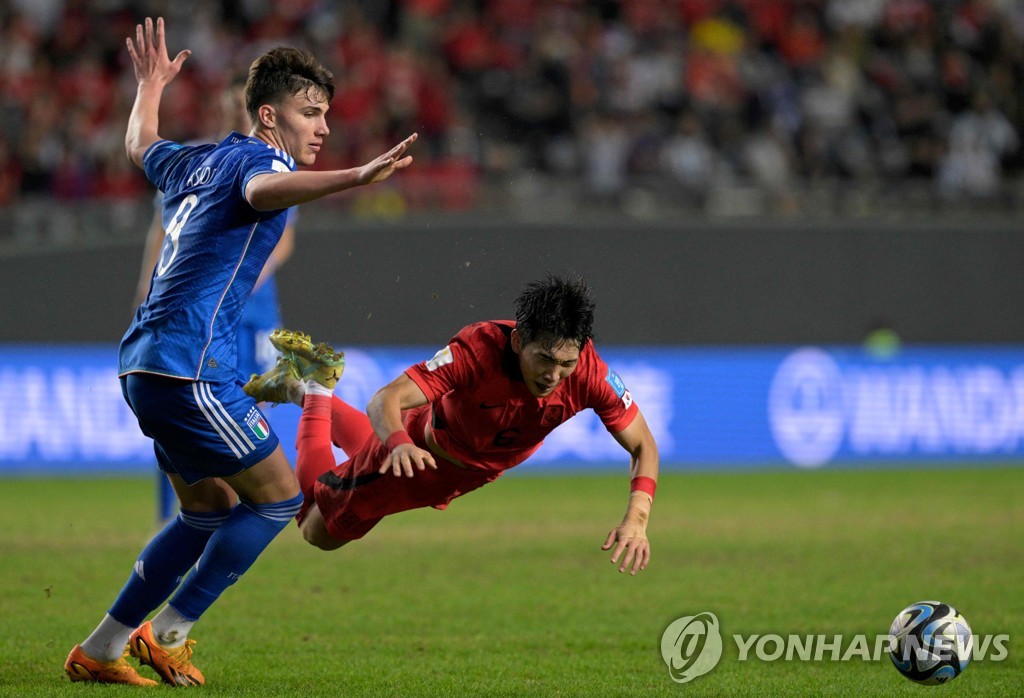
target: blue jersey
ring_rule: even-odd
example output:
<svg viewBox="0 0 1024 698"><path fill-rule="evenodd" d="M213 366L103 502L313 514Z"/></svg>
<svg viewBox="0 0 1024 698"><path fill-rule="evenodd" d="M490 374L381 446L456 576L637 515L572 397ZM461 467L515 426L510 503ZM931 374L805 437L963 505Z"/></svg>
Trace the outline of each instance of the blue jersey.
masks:
<svg viewBox="0 0 1024 698"><path fill-rule="evenodd" d="M142 372L192 380L216 382L236 380L236 331L244 308L262 268L282 235L287 219L287 209L261 212L250 207L243 194L250 179L260 174L295 170L294 159L260 140L234 132L218 144L184 146L162 139L148 148L143 161L147 177L163 192L162 221L166 235L146 301L140 306L121 343L119 353L119 375Z"/></svg>

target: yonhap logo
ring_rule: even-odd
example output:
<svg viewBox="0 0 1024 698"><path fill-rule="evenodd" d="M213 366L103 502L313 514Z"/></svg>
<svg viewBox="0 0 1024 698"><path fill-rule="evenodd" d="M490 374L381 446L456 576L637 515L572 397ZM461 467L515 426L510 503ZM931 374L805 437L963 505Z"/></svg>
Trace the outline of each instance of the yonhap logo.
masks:
<svg viewBox="0 0 1024 698"><path fill-rule="evenodd" d="M686 683L711 671L718 663L722 655L722 640L717 617L712 612L702 612L692 616L684 616L673 621L664 631L661 642L661 652L672 679L678 683Z"/></svg>

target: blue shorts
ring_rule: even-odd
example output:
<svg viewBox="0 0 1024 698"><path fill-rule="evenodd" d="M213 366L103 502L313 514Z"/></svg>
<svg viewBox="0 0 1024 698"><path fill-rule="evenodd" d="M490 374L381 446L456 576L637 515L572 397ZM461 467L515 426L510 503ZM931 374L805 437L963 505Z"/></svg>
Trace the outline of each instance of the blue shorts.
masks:
<svg viewBox="0 0 1024 698"><path fill-rule="evenodd" d="M121 377L122 393L136 416L144 434L154 439L154 448L160 469L167 473L180 475L189 485L209 477L225 477L235 475L269 457L278 446L279 440L255 401L243 392L241 383L213 383L201 381L194 382L135 372Z"/></svg>

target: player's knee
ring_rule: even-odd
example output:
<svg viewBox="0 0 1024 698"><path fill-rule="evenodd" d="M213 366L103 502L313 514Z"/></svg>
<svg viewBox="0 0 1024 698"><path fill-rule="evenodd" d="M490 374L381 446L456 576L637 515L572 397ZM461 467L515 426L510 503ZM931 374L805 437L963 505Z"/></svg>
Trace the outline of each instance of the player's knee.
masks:
<svg viewBox="0 0 1024 698"><path fill-rule="evenodd" d="M303 499L300 493L291 498L269 503L258 503L242 500L243 504L262 519L279 530L283 530L301 509Z"/></svg>
<svg viewBox="0 0 1024 698"><path fill-rule="evenodd" d="M328 551L335 550L345 545L348 541L336 539L329 535L323 523L322 519L318 520L307 519L301 527L301 531L304 538L308 543L321 550Z"/></svg>
<svg viewBox="0 0 1024 698"><path fill-rule="evenodd" d="M172 482L182 510L208 513L231 509L237 502L237 497L235 493L228 485L218 478L208 478L190 486L185 485L183 480L179 486L172 477Z"/></svg>

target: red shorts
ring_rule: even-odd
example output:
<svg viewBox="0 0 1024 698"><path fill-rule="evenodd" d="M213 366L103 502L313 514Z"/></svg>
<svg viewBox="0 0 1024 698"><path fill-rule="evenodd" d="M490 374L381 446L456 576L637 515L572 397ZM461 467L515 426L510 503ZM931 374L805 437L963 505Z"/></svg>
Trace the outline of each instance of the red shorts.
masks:
<svg viewBox="0 0 1024 698"><path fill-rule="evenodd" d="M415 471L413 477L396 476L391 472L377 473L389 454L387 447L374 437L367 440L351 458L322 475L314 485L314 497L330 535L337 540L353 540L361 538L385 516L407 510L431 506L443 510L451 500L495 480L502 472L463 468L435 456L436 470ZM424 430L430 415L430 405L403 412L404 425L417 446L426 449Z"/></svg>

